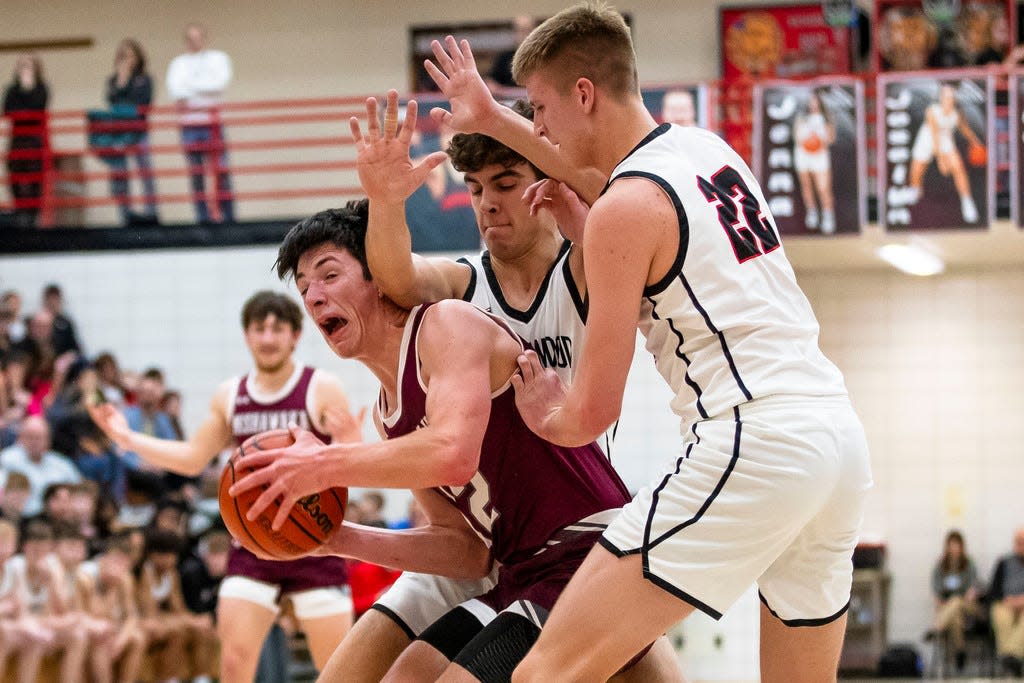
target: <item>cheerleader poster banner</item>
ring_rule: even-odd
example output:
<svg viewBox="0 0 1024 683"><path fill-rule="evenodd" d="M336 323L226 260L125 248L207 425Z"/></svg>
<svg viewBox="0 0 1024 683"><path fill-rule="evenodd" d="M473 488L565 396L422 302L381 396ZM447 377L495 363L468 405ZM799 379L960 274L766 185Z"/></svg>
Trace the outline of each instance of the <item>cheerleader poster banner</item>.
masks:
<svg viewBox="0 0 1024 683"><path fill-rule="evenodd" d="M879 222L886 230L897 231L925 229L969 229L988 228L993 216L994 165L989 150L993 127L993 84L990 76L980 71L943 71L940 79L935 72L880 76L878 83L878 166Z"/></svg>
<svg viewBox="0 0 1024 683"><path fill-rule="evenodd" d="M866 218L863 88L858 80L832 77L807 81L765 81L754 89L755 116L753 169L760 182L780 233L792 235L858 234Z"/></svg>

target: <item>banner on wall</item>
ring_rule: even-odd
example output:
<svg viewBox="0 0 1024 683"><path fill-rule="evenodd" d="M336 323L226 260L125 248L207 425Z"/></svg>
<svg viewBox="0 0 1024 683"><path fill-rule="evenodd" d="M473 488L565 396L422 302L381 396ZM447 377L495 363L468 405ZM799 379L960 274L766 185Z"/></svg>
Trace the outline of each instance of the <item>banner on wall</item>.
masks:
<svg viewBox="0 0 1024 683"><path fill-rule="evenodd" d="M809 81L766 81L756 87L754 93L755 116L753 169L760 182L777 225L782 234L803 235L857 234L866 219L866 190L864 148L864 102L862 85L857 79L831 77Z"/></svg>
<svg viewBox="0 0 1024 683"><path fill-rule="evenodd" d="M721 8L720 13L720 49L722 56L722 77L727 80L741 76L789 78L834 73L847 73L851 71L850 56L850 32L848 26L830 26L826 18L822 2L802 4L771 4Z"/></svg>
<svg viewBox="0 0 1024 683"><path fill-rule="evenodd" d="M1024 228L1024 175L1018 166L1024 159L1024 73L1016 73L1011 76L1010 83L1011 106L1010 119L1010 133L1012 140L1010 147L1011 160L1012 188L1011 210L1013 214L1013 220L1018 227Z"/></svg>
<svg viewBox="0 0 1024 683"><path fill-rule="evenodd" d="M711 106L709 99L709 90L707 84L677 84L673 85L642 87L642 95L644 104L658 122L667 122L685 126L696 126L704 128L713 128L714 123L710 114Z"/></svg>
<svg viewBox="0 0 1024 683"><path fill-rule="evenodd" d="M994 85L990 76L980 71L961 71L929 72L883 75L878 79L878 172L879 222L886 230L943 229L972 229L989 227L994 209L994 160L988 150L993 137Z"/></svg>

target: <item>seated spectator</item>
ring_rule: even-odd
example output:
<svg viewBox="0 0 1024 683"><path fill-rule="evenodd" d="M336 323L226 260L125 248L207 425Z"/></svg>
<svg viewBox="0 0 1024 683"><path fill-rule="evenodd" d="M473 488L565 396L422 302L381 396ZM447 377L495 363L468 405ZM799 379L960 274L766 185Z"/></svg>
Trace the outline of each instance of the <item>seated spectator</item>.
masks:
<svg viewBox="0 0 1024 683"><path fill-rule="evenodd" d="M68 352L73 352L76 356L82 354L81 346L77 337L76 327L71 319L66 314L64 310L64 303L62 291L59 285L53 283L46 285L43 291L42 306L52 317L52 342L55 355L60 356Z"/></svg>
<svg viewBox="0 0 1024 683"><path fill-rule="evenodd" d="M5 520L0 520L0 680L4 680L8 661L12 655L18 666L17 683L35 683L44 652L53 642L52 634L27 613L26 597L28 593L22 577L11 561L18 545L18 534L15 525Z"/></svg>
<svg viewBox="0 0 1024 683"><path fill-rule="evenodd" d="M161 403L165 390L163 373L159 369L152 368L143 373L139 383L135 405L126 407L123 412L130 429L158 438L172 440L176 439L174 426L169 416L161 410ZM144 462L135 452L125 452L125 463L131 470L160 471Z"/></svg>
<svg viewBox="0 0 1024 683"><path fill-rule="evenodd" d="M95 683L113 683L115 666L119 674L118 683L132 683L137 680L146 642L139 624L137 606L135 600L135 585L132 573L132 544L127 535L111 537L104 552L94 560L82 563L78 572L90 617L108 622L112 625L106 638L98 640L91 649L90 668Z"/></svg>
<svg viewBox="0 0 1024 683"><path fill-rule="evenodd" d="M93 361L93 365L98 375L99 390L105 401L121 408L126 404L126 392L120 368L114 355L107 351L97 356Z"/></svg>
<svg viewBox="0 0 1024 683"><path fill-rule="evenodd" d="M1001 558L996 565L989 589L989 596L991 603L991 621L996 640L997 653L1006 672L1019 677L1022 673L1024 658L1024 527L1015 530L1012 553Z"/></svg>
<svg viewBox="0 0 1024 683"><path fill-rule="evenodd" d="M76 483L81 480L81 476L74 464L66 457L50 449L50 431L47 423L41 416L31 416L25 418L20 424L18 443L0 452L0 468L12 472L19 472L25 475L30 483L30 496L23 511L26 516L33 516L41 512L44 492L50 484L63 483Z"/></svg>
<svg viewBox="0 0 1024 683"><path fill-rule="evenodd" d="M968 620L977 615L978 605L978 576L974 562L966 553L962 533L954 530L947 534L944 545L944 551L939 561L933 570L931 585L936 604L935 630L946 635L948 645L954 650L957 670L962 670L966 661L965 642L965 632Z"/></svg>
<svg viewBox="0 0 1024 683"><path fill-rule="evenodd" d="M165 497L157 502L151 524L152 528L160 531L173 533L179 535L183 538L187 537L189 517L188 505L180 499Z"/></svg>
<svg viewBox="0 0 1024 683"><path fill-rule="evenodd" d="M66 428L73 441L72 452L68 454L84 477L99 484L99 498L109 498L117 504L124 503L126 490L126 470L121 453L114 443L95 425L87 414L76 413L67 423Z"/></svg>
<svg viewBox="0 0 1024 683"><path fill-rule="evenodd" d="M147 641L157 680L162 681L181 679L187 675L185 654L193 649L191 622L193 618L186 608L182 594L177 566L184 540L176 533L151 528L146 535L146 547L137 585L137 602L139 606L140 624Z"/></svg>
<svg viewBox="0 0 1024 683"><path fill-rule="evenodd" d="M0 510L4 520L8 521L19 527L25 515L24 510L31 493L31 486L27 477L19 472L6 473L6 479L3 486L3 494L0 500Z"/></svg>
<svg viewBox="0 0 1024 683"><path fill-rule="evenodd" d="M9 427L10 437L8 445L13 444L16 438L15 429L16 424L27 414L29 405L32 399L31 393L25 389L25 379L30 360L27 354L15 348L7 359L0 371L2 375L0 379L4 384L7 401L3 408L2 419Z"/></svg>
<svg viewBox="0 0 1024 683"><path fill-rule="evenodd" d="M356 522L365 526L381 528L388 528L388 524L384 517L383 513L385 502L383 495L377 491L366 491L356 503L358 513Z"/></svg>
<svg viewBox="0 0 1024 683"><path fill-rule="evenodd" d="M44 310L33 314L28 320L28 335L14 347L23 354L27 361L23 377L23 384L20 388L28 391L31 397L26 409L29 414L42 414L47 406L47 400L52 391L57 357L52 341L53 319L51 314ZM69 365L73 357L62 359Z"/></svg>
<svg viewBox="0 0 1024 683"><path fill-rule="evenodd" d="M96 523L99 492L99 487L95 482L88 480L83 480L73 487L71 491L70 511L73 518L74 526L90 545L97 543L100 539L100 530Z"/></svg>
<svg viewBox="0 0 1024 683"><path fill-rule="evenodd" d="M27 329L22 317L22 300L20 294L15 290L6 290L0 297L0 310L5 311L10 318L6 331L9 341L12 345L21 341L27 335Z"/></svg>
<svg viewBox="0 0 1024 683"><path fill-rule="evenodd" d="M146 69L146 58L141 45L133 39L124 39L117 47L114 64L114 72L106 81L106 99L111 108L112 120L126 127L112 132L107 141L124 153L103 155L103 160L112 168L111 183L111 194L118 199L123 224L155 224L157 220L155 189L148 139L147 110L152 101L153 91L152 80ZM146 211L142 214L133 214L129 188L128 161L129 151L134 156L142 181L146 203Z"/></svg>
<svg viewBox="0 0 1024 683"><path fill-rule="evenodd" d="M77 436L73 429L69 427L69 421L86 412L86 401L99 398L98 374L85 358L77 358L60 374L59 385L52 401L46 411L46 416L54 436L52 447L60 453L71 454L77 446Z"/></svg>
<svg viewBox="0 0 1024 683"><path fill-rule="evenodd" d="M176 440L186 440L185 433L180 421L181 413L181 404L182 398L180 392L171 390L165 392L161 402L161 410L169 416L176 435Z"/></svg>
<svg viewBox="0 0 1024 683"><path fill-rule="evenodd" d="M216 639L215 618L219 586L227 570L228 553L230 546L230 537L222 528L208 532L200 538L195 554L188 555L180 566L181 587L185 602L193 617L192 624L197 642L205 645L201 648L197 647L192 653L192 672L197 675L192 683L207 683L219 674L215 655Z"/></svg>
<svg viewBox="0 0 1024 683"><path fill-rule="evenodd" d="M34 519L26 522L22 544L22 553L10 560L26 587L26 602L28 610L53 637L45 652L60 653L60 682L78 683L84 680L84 667L89 643L88 635L81 627L81 615L74 614L65 594L62 571L52 555L54 548L54 537L51 525L42 519Z"/></svg>

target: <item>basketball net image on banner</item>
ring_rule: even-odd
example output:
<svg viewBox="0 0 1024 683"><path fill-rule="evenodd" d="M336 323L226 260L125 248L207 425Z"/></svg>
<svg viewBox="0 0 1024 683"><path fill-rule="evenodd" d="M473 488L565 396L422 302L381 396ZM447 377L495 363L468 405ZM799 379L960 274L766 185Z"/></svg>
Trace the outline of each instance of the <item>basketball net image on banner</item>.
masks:
<svg viewBox="0 0 1024 683"><path fill-rule="evenodd" d="M661 87L642 87L642 95L645 106L659 122L666 122L684 126L709 127L709 114L708 89L706 85L680 84Z"/></svg>
<svg viewBox="0 0 1024 683"><path fill-rule="evenodd" d="M880 224L888 230L980 228L988 227L991 219L993 168L988 148L992 123L990 119L992 88L989 77L948 71L943 79L920 75L881 76L879 80L879 169Z"/></svg>
<svg viewBox="0 0 1024 683"><path fill-rule="evenodd" d="M863 144L863 101L861 84L855 80L834 79L804 82L766 82L755 89L754 170L764 189L769 206L781 233L793 235L859 233L865 217Z"/></svg>

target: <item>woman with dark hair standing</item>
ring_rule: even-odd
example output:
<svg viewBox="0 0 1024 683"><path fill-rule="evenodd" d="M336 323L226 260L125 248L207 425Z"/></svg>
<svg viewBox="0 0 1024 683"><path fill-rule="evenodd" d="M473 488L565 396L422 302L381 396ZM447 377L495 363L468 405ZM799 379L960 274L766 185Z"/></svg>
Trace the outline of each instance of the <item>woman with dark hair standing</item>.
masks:
<svg viewBox="0 0 1024 683"><path fill-rule="evenodd" d="M149 146L146 110L152 102L153 91L152 80L146 70L146 58L140 44L132 39L125 39L118 46L114 62L114 72L106 81L106 96L116 127L111 138L115 141L112 146L124 148L124 153L103 155L103 159L111 168L111 194L118 199L123 223L153 223L157 222L155 190ZM133 213L129 189L128 154L134 155L143 186L146 205L145 213L138 215Z"/></svg>
<svg viewBox="0 0 1024 683"><path fill-rule="evenodd" d="M11 119L11 137L7 162L9 176L9 183L14 202L16 220L19 227L34 227L39 213L43 182L43 177L25 178L25 174L42 174L47 160L48 141L46 116L45 112L48 101L48 89L44 80L42 64L37 56L25 53L18 56L12 80L4 95L3 115Z"/></svg>
<svg viewBox="0 0 1024 683"><path fill-rule="evenodd" d="M946 535L943 553L932 574L932 591L936 600L935 632L944 634L950 647L955 653L957 668L962 669L965 662L965 630L968 619L977 614L978 580L977 570L973 561L966 553L963 536L959 531L951 530Z"/></svg>

